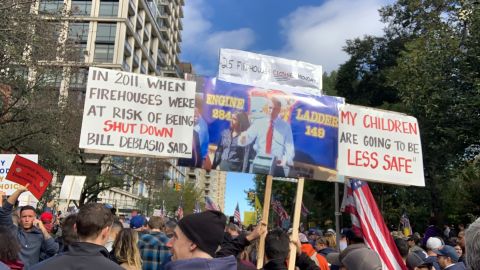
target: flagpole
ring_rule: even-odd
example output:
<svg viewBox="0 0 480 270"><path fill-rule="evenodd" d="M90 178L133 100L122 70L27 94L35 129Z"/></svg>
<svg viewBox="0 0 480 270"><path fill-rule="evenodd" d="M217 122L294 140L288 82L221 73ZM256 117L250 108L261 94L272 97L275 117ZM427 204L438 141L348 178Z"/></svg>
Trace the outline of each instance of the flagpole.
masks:
<svg viewBox="0 0 480 270"><path fill-rule="evenodd" d="M296 241L298 240L300 219L301 210L303 193L304 185L304 178L302 177L298 179L296 196L294 216L293 217L293 224L291 240L292 239ZM292 243L290 243L290 255L288 269L290 270L294 270L295 268L296 252L296 244Z"/></svg>
<svg viewBox="0 0 480 270"><path fill-rule="evenodd" d="M335 224L336 240L337 246L336 248L339 252L340 234L340 216L341 216L339 204L339 183L336 182L335 185Z"/></svg>
<svg viewBox="0 0 480 270"><path fill-rule="evenodd" d="M267 175L265 188L265 192L263 210L262 220L264 221L268 229L269 208L270 206L271 193L272 189L273 176L271 175ZM265 242L266 234L262 234L260 237L259 245L258 247L257 266L258 270L263 268L264 256Z"/></svg>

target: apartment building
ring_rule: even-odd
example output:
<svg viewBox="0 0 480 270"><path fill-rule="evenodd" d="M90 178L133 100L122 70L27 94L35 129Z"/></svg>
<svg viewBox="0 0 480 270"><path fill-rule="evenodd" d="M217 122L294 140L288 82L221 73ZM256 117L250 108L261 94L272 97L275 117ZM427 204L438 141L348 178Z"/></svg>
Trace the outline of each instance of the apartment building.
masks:
<svg viewBox="0 0 480 270"><path fill-rule="evenodd" d="M225 208L225 195L226 189L227 173L223 171L218 171L214 170L207 172L203 169L198 168L194 169L193 168L188 171L188 175L191 180L195 181L195 185L199 190L203 191L202 197L209 196L215 204L216 203L223 211Z"/></svg>
<svg viewBox="0 0 480 270"><path fill-rule="evenodd" d="M58 35L59 45L65 44L65 40L73 41L77 49L77 55L67 61L58 56L50 61L61 71L51 81L59 90L59 96L71 99L83 104L89 66L105 68L155 76L183 78L183 74L179 67L180 62L179 57L180 52L184 0L38 0L34 10L58 26L59 31ZM125 187L109 189L99 195L101 202L110 204L120 209L133 209L140 198L148 195L149 190L146 184L146 179L125 175ZM167 178L183 181L186 175L186 169L176 166L176 160L164 160L168 166L164 173ZM119 156L105 159L106 164Z"/></svg>

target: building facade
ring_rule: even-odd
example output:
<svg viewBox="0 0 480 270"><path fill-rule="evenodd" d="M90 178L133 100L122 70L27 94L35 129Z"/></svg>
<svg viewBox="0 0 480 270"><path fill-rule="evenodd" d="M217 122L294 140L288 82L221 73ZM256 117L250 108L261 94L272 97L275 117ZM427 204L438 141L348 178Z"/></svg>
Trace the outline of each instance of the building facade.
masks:
<svg viewBox="0 0 480 270"><path fill-rule="evenodd" d="M216 203L223 211L225 208L225 197L227 176L227 172L213 170L207 173L204 169L195 168L194 170L193 168L189 170L188 175L190 180L195 182L196 187L203 192L202 197L209 196L215 204Z"/></svg>
<svg viewBox="0 0 480 270"><path fill-rule="evenodd" d="M63 44L75 44L77 54L67 59L63 58L58 54L56 59L51 59L51 63L61 69L60 76L52 77L52 82L59 90L59 96L73 100L83 105L88 73L88 67L92 66L155 76L183 78L183 75L179 67L180 62L179 57L180 52L181 36L184 0L37 0L34 10L58 26L59 31L58 35L59 47ZM100 194L99 201L123 210L134 209L141 197L148 196L148 182L153 179L144 179L130 175L124 175L125 185L120 188L113 188ZM163 160L168 166L158 181L162 181L168 178L184 181L186 174L185 169L176 166L176 160ZM105 159L105 168L109 168L113 159Z"/></svg>

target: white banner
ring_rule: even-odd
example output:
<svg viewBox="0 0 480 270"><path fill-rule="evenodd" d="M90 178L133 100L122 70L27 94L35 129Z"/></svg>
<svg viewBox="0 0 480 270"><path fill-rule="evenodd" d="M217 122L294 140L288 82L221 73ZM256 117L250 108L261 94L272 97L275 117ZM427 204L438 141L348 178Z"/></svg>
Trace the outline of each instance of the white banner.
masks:
<svg viewBox="0 0 480 270"><path fill-rule="evenodd" d="M395 184L406 185L424 186L423 161L419 127L416 118L398 113L351 105L346 105L340 110L339 133L338 140L339 144L338 163L337 161L338 174L361 179Z"/></svg>
<svg viewBox="0 0 480 270"><path fill-rule="evenodd" d="M89 71L79 148L84 148L86 152L105 154L152 156L160 157L174 157L190 158L192 154L192 148L195 102L195 82L169 78L157 77L92 67Z"/></svg>
<svg viewBox="0 0 480 270"><path fill-rule="evenodd" d="M66 175L62 184L61 190L60 193L60 199L73 200L80 200L81 194L86 178L86 176L82 176Z"/></svg>
<svg viewBox="0 0 480 270"><path fill-rule="evenodd" d="M295 89L302 89L317 95L321 94L322 84L322 68L321 66L299 61L275 57L232 49L220 49L220 56L218 79L229 82L271 89L291 91Z"/></svg>

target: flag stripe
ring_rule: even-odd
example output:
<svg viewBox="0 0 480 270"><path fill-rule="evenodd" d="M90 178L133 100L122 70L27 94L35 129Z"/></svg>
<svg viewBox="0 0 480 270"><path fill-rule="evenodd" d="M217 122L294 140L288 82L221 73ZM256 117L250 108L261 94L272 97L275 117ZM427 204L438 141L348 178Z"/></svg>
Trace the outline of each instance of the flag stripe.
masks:
<svg viewBox="0 0 480 270"><path fill-rule="evenodd" d="M345 188L344 197L342 201L342 211L350 214L352 219L352 223L354 231L361 231L367 245L378 253L383 265L383 269L398 269L407 270L405 266L387 227L372 195L367 183L354 179L350 179L345 181Z"/></svg>

